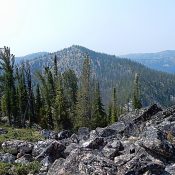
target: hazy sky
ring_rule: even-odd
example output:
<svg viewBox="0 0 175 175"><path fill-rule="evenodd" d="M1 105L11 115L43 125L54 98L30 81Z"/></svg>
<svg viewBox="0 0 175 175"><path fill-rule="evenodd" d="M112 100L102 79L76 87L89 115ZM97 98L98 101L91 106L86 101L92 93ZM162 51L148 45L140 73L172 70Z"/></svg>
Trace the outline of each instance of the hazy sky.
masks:
<svg viewBox="0 0 175 175"><path fill-rule="evenodd" d="M170 49L175 49L175 0L0 0L0 47L5 46L10 46L12 51L16 56L20 56L39 51L46 51L53 52L70 46L74 44L81 45L94 50L118 55L119 54L138 52L153 52Z"/></svg>

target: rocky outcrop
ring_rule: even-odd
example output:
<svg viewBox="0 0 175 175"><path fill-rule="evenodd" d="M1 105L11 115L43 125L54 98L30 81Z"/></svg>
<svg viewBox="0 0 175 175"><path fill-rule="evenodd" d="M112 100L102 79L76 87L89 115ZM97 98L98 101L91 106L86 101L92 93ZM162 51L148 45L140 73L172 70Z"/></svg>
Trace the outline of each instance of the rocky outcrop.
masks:
<svg viewBox="0 0 175 175"><path fill-rule="evenodd" d="M151 105L153 106L143 109L134 111L122 116L121 117L118 122L104 128L96 128L94 131L84 127L79 129L77 133L71 135L69 131L65 130L58 133L49 130L49 136L45 129L41 132L46 133L48 139L33 143L15 140L2 143L2 148L8 153L0 153L0 161L12 163L15 162L24 164L34 160L39 161L42 166L39 174L56 175L126 175L171 175L175 174L175 106L163 110L156 105Z"/></svg>

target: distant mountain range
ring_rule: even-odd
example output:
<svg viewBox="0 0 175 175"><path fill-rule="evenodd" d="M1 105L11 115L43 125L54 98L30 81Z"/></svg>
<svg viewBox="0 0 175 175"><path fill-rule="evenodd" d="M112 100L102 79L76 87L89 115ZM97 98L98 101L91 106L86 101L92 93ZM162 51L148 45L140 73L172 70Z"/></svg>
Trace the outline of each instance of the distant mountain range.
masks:
<svg viewBox="0 0 175 175"><path fill-rule="evenodd" d="M21 59L27 59L31 65L32 72L38 71L44 69L42 68L48 66L52 68L53 64L53 59L56 54L58 61L58 68L61 73L68 69L73 69L79 77L82 69L82 64L86 54L88 54L91 60L92 76L99 80L104 104L108 105L111 99L112 88L116 86L118 94L117 92L118 103L125 104L130 99L132 95L133 83L135 73L139 73L140 77L140 81L142 101L143 105L146 106L152 103L158 103L164 106L168 106L174 104L175 94L175 75L172 75L150 69L141 64L131 60L118 57L111 55L96 52L88 49L84 47L74 45L70 47L53 53L44 52L37 54L32 54L28 57L20 58Z"/></svg>
<svg viewBox="0 0 175 175"><path fill-rule="evenodd" d="M20 57L16 57L15 60L16 63L19 63L23 61L27 61L37 58L41 57L48 54L48 52L39 52L35 53L29 54L28 55Z"/></svg>
<svg viewBox="0 0 175 175"><path fill-rule="evenodd" d="M140 53L136 54L120 55L120 57L127 58L128 58L135 61L140 63L150 68L161 71L171 73L175 73L175 50L168 50L164 51L155 53Z"/></svg>

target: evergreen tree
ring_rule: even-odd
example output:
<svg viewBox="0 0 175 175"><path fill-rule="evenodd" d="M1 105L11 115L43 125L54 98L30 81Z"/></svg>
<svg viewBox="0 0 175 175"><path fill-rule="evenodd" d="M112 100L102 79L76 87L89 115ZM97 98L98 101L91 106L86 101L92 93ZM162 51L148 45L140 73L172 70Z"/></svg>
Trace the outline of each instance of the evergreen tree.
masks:
<svg viewBox="0 0 175 175"><path fill-rule="evenodd" d="M83 66L82 73L80 79L80 86L77 98L76 113L76 118L75 127L78 128L84 126L90 126L91 114L90 94L90 60L87 56L84 61Z"/></svg>
<svg viewBox="0 0 175 175"><path fill-rule="evenodd" d="M63 74L63 82L64 94L66 102L66 104L69 120L71 120L72 125L73 124L75 119L75 111L76 107L77 99L78 83L77 85L78 80L74 71L70 69L66 71Z"/></svg>
<svg viewBox="0 0 175 175"><path fill-rule="evenodd" d="M142 106L140 98L140 94L139 79L139 75L137 73L135 74L134 85L133 100L133 108L136 109L140 109Z"/></svg>
<svg viewBox="0 0 175 175"><path fill-rule="evenodd" d="M94 130L97 127L103 127L107 125L107 122L105 110L104 110L101 98L100 91L99 83L96 83L94 91L94 93L92 105L92 115L91 122L91 126Z"/></svg>
<svg viewBox="0 0 175 175"><path fill-rule="evenodd" d="M27 116L25 115L27 115L28 101L27 89L25 81L25 75L24 70L25 68L23 63L20 69L16 68L16 72L17 86L16 90L17 96L17 109L15 110L18 110L18 123L17 121L19 128L20 126L25 127L25 121Z"/></svg>
<svg viewBox="0 0 175 175"><path fill-rule="evenodd" d="M57 56L55 54L54 61L54 80L58 78L58 69Z"/></svg>
<svg viewBox="0 0 175 175"><path fill-rule="evenodd" d="M116 88L113 88L113 92L112 101L111 116L111 123L113 123L117 121L117 106L116 93Z"/></svg>
<svg viewBox="0 0 175 175"><path fill-rule="evenodd" d="M35 104L35 109L36 123L41 124L42 122L42 101L41 97L39 84L38 83L36 89Z"/></svg>
<svg viewBox="0 0 175 175"><path fill-rule="evenodd" d="M27 103L28 107L28 112L29 126L31 127L34 122L36 123L36 121L34 109L34 105L35 101L33 91L32 85L32 81L31 74L30 66L27 62L26 66L26 70L25 68L26 72L26 80L27 84L28 96L28 105Z"/></svg>
<svg viewBox="0 0 175 175"><path fill-rule="evenodd" d="M63 92L62 83L61 79L60 79L57 86L55 102L54 109L54 118L55 122L54 123L55 125L55 129L70 129L70 121L67 115L67 111L66 107L65 98Z"/></svg>
<svg viewBox="0 0 175 175"><path fill-rule="evenodd" d="M16 121L17 114L16 107L16 93L14 77L14 64L15 58L13 54L11 54L10 49L11 48L5 47L4 48L0 50L0 67L2 71L3 74L2 75L1 80L3 80L2 83L3 90L5 102L7 117L8 115L9 124L12 125L12 122L13 120L15 125Z"/></svg>
<svg viewBox="0 0 175 175"><path fill-rule="evenodd" d="M108 111L107 120L107 124L111 124L111 119L112 109L112 105L111 102L108 106Z"/></svg>
<svg viewBox="0 0 175 175"><path fill-rule="evenodd" d="M53 89L54 85L53 84L53 78L50 70L48 69L50 68L45 68L45 73L43 76L42 74L38 72L38 76L41 82L42 86L42 92L43 104L44 102L43 107L43 113L44 117L43 120L43 124L47 126L44 127L47 127L49 129L53 129L54 127L52 111L54 103L54 97L53 99L55 92Z"/></svg>

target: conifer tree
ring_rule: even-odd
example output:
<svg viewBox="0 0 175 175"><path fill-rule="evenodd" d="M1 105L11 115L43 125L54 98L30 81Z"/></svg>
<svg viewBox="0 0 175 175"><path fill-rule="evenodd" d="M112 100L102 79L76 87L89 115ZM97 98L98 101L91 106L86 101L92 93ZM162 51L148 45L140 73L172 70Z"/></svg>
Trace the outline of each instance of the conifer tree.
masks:
<svg viewBox="0 0 175 175"><path fill-rule="evenodd" d="M70 127L70 121L67 115L67 111L66 107L65 98L63 92L62 84L62 80L60 79L57 85L56 94L56 96L54 106L54 117L55 123L54 121L55 127L55 129L70 129L71 125Z"/></svg>
<svg viewBox="0 0 175 175"><path fill-rule="evenodd" d="M42 122L42 102L40 90L39 84L38 83L36 89L35 104L35 111L36 119L36 123L41 124Z"/></svg>
<svg viewBox="0 0 175 175"><path fill-rule="evenodd" d="M54 59L54 80L58 78L58 69L57 56L55 54Z"/></svg>
<svg viewBox="0 0 175 175"><path fill-rule="evenodd" d="M111 115L111 123L113 123L117 121L117 106L116 93L116 88L113 88L112 102Z"/></svg>
<svg viewBox="0 0 175 175"><path fill-rule="evenodd" d="M36 123L36 121L34 109L34 105L35 101L33 91L32 84L32 80L30 66L28 62L26 65L26 70L25 68L26 74L27 89L28 91L28 105L27 103L28 107L28 112L29 126L31 127L34 122Z"/></svg>
<svg viewBox="0 0 175 175"><path fill-rule="evenodd" d="M70 120L73 125L75 118L75 112L77 100L78 83L78 80L74 71L70 69L66 71L63 74L63 82L64 94L66 102L66 105L68 113L69 120Z"/></svg>
<svg viewBox="0 0 175 175"><path fill-rule="evenodd" d="M134 82L134 88L133 92L134 90L133 95L133 108L136 109L140 109L142 106L140 98L140 91L139 80L139 76L136 72Z"/></svg>
<svg viewBox="0 0 175 175"><path fill-rule="evenodd" d="M89 126L90 128L91 112L90 95L90 60L87 56L84 61L83 66L82 73L80 79L80 87L78 93L76 109L76 119L75 126L76 128L84 126L88 127Z"/></svg>
<svg viewBox="0 0 175 175"><path fill-rule="evenodd" d="M53 78L50 70L48 69L50 68L45 68L45 73L43 76L42 74L38 72L38 76L41 82L42 86L42 92L43 104L44 102L43 107L44 111L43 112L44 117L43 120L43 124L47 126L44 126L48 128L48 129L52 129L54 128L53 117L52 110L54 103L54 97L53 99L55 92L53 88L54 87L53 82Z"/></svg>
<svg viewBox="0 0 175 175"><path fill-rule="evenodd" d="M100 91L99 83L97 82L95 85L95 86L92 104L92 115L91 122L91 126L94 130L97 127L103 127L107 125L107 120L105 110L104 110L101 98Z"/></svg>
<svg viewBox="0 0 175 175"><path fill-rule="evenodd" d="M25 75L24 70L25 68L23 63L20 69L16 68L16 72L17 86L16 90L17 96L17 109L15 110L18 110L18 120L17 122L19 127L25 127L25 121L27 117L27 107L28 109L27 105L28 101L27 89L25 81Z"/></svg>
<svg viewBox="0 0 175 175"><path fill-rule="evenodd" d="M16 106L16 93L14 77L14 64L15 58L13 54L11 54L10 49L11 48L5 47L4 48L0 50L0 67L3 73L1 79L3 80L2 83L3 90L7 115L8 116L9 124L12 125L12 119L14 122L15 125L17 115Z"/></svg>

